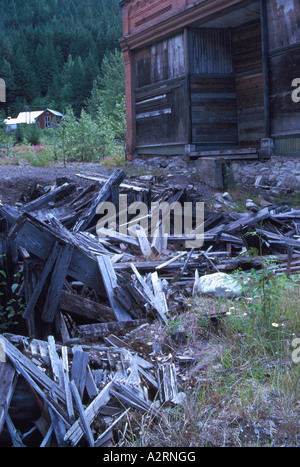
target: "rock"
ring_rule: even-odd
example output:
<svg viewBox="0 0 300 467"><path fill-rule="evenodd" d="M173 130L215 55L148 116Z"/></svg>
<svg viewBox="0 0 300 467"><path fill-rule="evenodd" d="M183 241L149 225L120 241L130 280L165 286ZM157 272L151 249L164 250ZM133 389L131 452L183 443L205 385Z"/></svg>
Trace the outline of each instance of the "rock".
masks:
<svg viewBox="0 0 300 467"><path fill-rule="evenodd" d="M254 201L250 199L247 199L246 202L246 209L251 210L253 212L258 212L260 208L258 207L256 203L252 202Z"/></svg>
<svg viewBox="0 0 300 467"><path fill-rule="evenodd" d="M150 182L154 180L154 179L153 175L143 175L139 177L140 181Z"/></svg>
<svg viewBox="0 0 300 467"><path fill-rule="evenodd" d="M193 292L193 296L204 294L204 295L215 296L221 298L227 298L240 297L242 292L242 288L240 284L234 279L229 275L225 273L217 273L209 275L203 276L199 278L198 272L196 272L195 281Z"/></svg>
<svg viewBox="0 0 300 467"><path fill-rule="evenodd" d="M227 200L232 202L233 200L231 196L228 192L224 192L226 193L223 193L222 197Z"/></svg>
<svg viewBox="0 0 300 467"><path fill-rule="evenodd" d="M57 178L56 179L56 186L58 187L62 186L67 183L71 183L71 180L67 177L59 177Z"/></svg>
<svg viewBox="0 0 300 467"><path fill-rule="evenodd" d="M259 204L260 204L261 207L267 207L272 206L273 203L270 202L264 199L261 199Z"/></svg>

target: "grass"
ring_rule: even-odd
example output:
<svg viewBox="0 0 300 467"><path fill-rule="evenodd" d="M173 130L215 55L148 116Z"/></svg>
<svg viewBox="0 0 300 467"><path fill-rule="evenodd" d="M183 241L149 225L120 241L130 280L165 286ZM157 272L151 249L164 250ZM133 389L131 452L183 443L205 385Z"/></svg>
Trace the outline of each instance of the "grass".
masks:
<svg viewBox="0 0 300 467"><path fill-rule="evenodd" d="M120 154L115 154L112 156L106 157L100 160L101 164L101 165L105 166L120 167L126 166L127 163L125 157L124 153L118 153Z"/></svg>
<svg viewBox="0 0 300 467"><path fill-rule="evenodd" d="M178 380L186 397L182 405L167 404L160 409L160 417L154 421L149 414L142 416L136 414L135 420L131 420L131 430L127 440L129 446L191 447L216 446L300 446L300 402L299 395L300 363L293 362L291 342L295 336L300 337L300 289L299 280L291 283L286 279L284 288L279 280L277 286L280 290L279 297L271 311L269 325L266 324L260 306L249 308L249 297L238 300L217 300L203 296L189 299L186 304L186 310L177 317L171 327L171 332L176 323L183 324L187 330L188 340L184 347L176 347L172 342L173 356L187 352L196 357L195 365L179 370ZM208 315L221 313L220 317L212 323ZM164 339L170 343L168 330Z"/></svg>

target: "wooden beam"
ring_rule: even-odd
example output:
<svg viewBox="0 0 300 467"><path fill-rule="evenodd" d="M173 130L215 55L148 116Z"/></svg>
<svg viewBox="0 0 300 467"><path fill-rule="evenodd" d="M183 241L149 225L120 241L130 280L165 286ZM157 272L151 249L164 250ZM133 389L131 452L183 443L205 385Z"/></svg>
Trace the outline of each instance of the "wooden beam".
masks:
<svg viewBox="0 0 300 467"><path fill-rule="evenodd" d="M117 322L102 323L82 325L77 326L77 332L80 336L93 337L103 337L112 333L113 332L120 332L148 323L148 320L144 319L140 319L136 320L133 320Z"/></svg>
<svg viewBox="0 0 300 467"><path fill-rule="evenodd" d="M100 273L95 255L84 247L82 243L77 240L75 236L60 224L56 219L56 225L50 225L38 220L28 213L24 213L16 219L8 234L9 237L16 241L16 243L24 248L30 253L43 260L47 260L56 242L63 244L70 244L74 245L75 249L69 266L68 275L74 279L82 282L89 287L93 289L102 296L104 291L102 278Z"/></svg>
<svg viewBox="0 0 300 467"><path fill-rule="evenodd" d="M128 314L119 302L115 299L114 294L114 288L118 287L117 278L113 267L109 257L103 255L97 257L98 264L102 277L109 301L114 313L117 320L120 321L127 321L131 319L130 315Z"/></svg>
<svg viewBox="0 0 300 467"><path fill-rule="evenodd" d="M32 295L26 307L23 317L25 319L29 319L33 311L37 301L40 295L45 284L46 280L52 269L54 265L58 255L59 251L59 247L57 242L56 242L48 259L47 260L42 273L40 277Z"/></svg>
<svg viewBox="0 0 300 467"><path fill-rule="evenodd" d="M0 360L0 382L1 380L0 389L0 433L1 433L4 425L9 408L10 404L14 391L16 383L16 379L15 377L16 373L15 370L11 364L4 362Z"/></svg>
<svg viewBox="0 0 300 467"><path fill-rule="evenodd" d="M121 170L116 170L106 182L102 188L97 196L93 199L91 204L81 216L80 220L77 221L73 228L73 232L77 232L80 230L85 230L89 225L95 217L97 208L100 203L108 200L111 195L111 190L113 186L118 186L126 177L125 173Z"/></svg>
<svg viewBox="0 0 300 467"><path fill-rule="evenodd" d="M113 321L114 315L112 308L88 299L74 293L68 292L63 290L60 296L59 306L62 310L79 315L84 317L102 322Z"/></svg>
<svg viewBox="0 0 300 467"><path fill-rule="evenodd" d="M54 319L58 306L61 292L68 272L69 266L73 255L74 249L74 245L66 245L61 247L53 270L53 275L44 305L42 315L42 320L47 323L52 323Z"/></svg>

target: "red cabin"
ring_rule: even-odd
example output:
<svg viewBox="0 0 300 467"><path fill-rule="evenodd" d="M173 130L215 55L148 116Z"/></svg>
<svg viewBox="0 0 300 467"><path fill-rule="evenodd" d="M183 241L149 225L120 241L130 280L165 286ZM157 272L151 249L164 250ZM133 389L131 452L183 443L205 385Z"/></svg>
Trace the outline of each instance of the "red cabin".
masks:
<svg viewBox="0 0 300 467"><path fill-rule="evenodd" d="M46 109L34 120L38 124L41 129L49 128L54 124L58 124L60 123L63 116L63 114L54 110Z"/></svg>

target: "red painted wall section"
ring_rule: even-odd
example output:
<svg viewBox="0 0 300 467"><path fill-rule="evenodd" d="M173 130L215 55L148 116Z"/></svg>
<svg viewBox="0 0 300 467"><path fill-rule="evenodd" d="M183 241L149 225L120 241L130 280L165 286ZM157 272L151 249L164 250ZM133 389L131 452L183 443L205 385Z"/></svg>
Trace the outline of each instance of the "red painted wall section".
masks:
<svg viewBox="0 0 300 467"><path fill-rule="evenodd" d="M134 152L135 146L135 110L134 87L134 58L133 53L126 49L123 53L125 65L125 84L126 106L126 117L127 127L126 150L126 154L127 160L131 160L131 156Z"/></svg>

